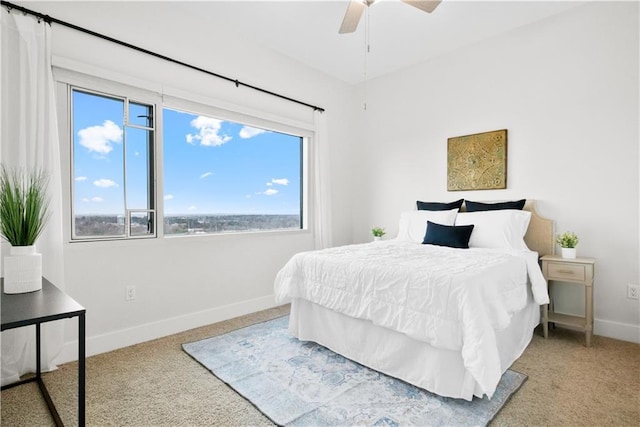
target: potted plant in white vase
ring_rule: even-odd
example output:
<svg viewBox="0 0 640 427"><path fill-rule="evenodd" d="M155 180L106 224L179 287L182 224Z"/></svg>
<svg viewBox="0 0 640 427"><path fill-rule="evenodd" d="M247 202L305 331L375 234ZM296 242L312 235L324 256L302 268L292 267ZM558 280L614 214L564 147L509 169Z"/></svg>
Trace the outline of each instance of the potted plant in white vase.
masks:
<svg viewBox="0 0 640 427"><path fill-rule="evenodd" d="M562 258L569 259L576 259L576 247L579 241L578 236L574 232L568 231L557 235L556 242L560 245Z"/></svg>
<svg viewBox="0 0 640 427"><path fill-rule="evenodd" d="M11 245L10 254L4 257L4 292L8 294L30 292L40 290L42 286L42 261L41 254L37 253L35 243L42 232L48 218L48 198L46 192L49 177L40 169L29 172L14 169L10 170L3 166L0 170L0 233Z"/></svg>
<svg viewBox="0 0 640 427"><path fill-rule="evenodd" d="M385 228L377 227L373 227L371 231L374 237L374 241L378 241L382 239L382 238L386 233L384 229Z"/></svg>

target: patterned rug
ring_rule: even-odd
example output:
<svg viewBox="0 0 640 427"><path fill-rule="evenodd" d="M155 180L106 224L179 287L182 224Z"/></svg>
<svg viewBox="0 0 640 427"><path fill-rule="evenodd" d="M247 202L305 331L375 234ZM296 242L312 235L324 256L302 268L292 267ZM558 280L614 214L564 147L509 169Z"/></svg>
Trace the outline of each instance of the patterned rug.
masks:
<svg viewBox="0 0 640 427"><path fill-rule="evenodd" d="M290 336L287 329L289 317L285 316L208 339L183 345L183 350L249 401L276 424L291 426L346 426L363 425L372 426L487 425L526 379L526 375L509 370L504 374L492 400L475 398L471 401L441 397L358 364L314 343L300 341Z"/></svg>

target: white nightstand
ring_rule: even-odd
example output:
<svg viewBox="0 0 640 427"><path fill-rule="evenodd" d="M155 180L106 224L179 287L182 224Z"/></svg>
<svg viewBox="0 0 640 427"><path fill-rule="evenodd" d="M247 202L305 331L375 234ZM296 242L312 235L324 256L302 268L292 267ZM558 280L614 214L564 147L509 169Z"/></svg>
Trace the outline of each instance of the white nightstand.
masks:
<svg viewBox="0 0 640 427"><path fill-rule="evenodd" d="M551 309L548 304L543 306L543 327L544 337L548 338L548 322L570 326L586 332L586 347L590 346L593 333L593 292L595 260L590 258L584 258L566 259L556 255L546 255L541 258L543 274L548 284L549 295L551 300ZM585 287L585 316L575 316L556 313L553 311L552 292L551 281L559 281L579 284Z"/></svg>

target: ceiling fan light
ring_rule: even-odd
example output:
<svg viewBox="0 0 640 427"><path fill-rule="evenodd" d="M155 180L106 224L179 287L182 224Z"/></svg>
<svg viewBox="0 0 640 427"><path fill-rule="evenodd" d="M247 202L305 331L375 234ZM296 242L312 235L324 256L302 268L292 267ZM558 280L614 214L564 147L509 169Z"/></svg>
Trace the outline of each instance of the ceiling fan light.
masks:
<svg viewBox="0 0 640 427"><path fill-rule="evenodd" d="M376 0L352 0L348 4L346 12L339 30L339 34L351 33L355 32L361 19L363 13L366 8L373 5L376 1ZM403 2L428 13L432 13L441 2L441 0L400 0ZM384 0L377 0L379 3Z"/></svg>

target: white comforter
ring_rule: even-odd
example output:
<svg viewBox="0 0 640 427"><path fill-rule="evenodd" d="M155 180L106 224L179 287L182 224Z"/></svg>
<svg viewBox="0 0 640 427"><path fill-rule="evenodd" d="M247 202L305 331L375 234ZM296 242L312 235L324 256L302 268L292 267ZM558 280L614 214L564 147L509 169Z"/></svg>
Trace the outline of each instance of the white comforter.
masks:
<svg viewBox="0 0 640 427"><path fill-rule="evenodd" d="M509 326L511 315L526 306L528 286L530 281L535 301L540 304L548 303L546 285L538 266L536 252L515 251L509 252L487 249L457 249L393 240L359 245L352 245L296 254L279 272L275 281L275 293L277 302L286 302L293 298L302 298L353 317L370 320L375 324L395 330L439 348L461 351L465 366L490 398L502 375L494 331Z"/></svg>

